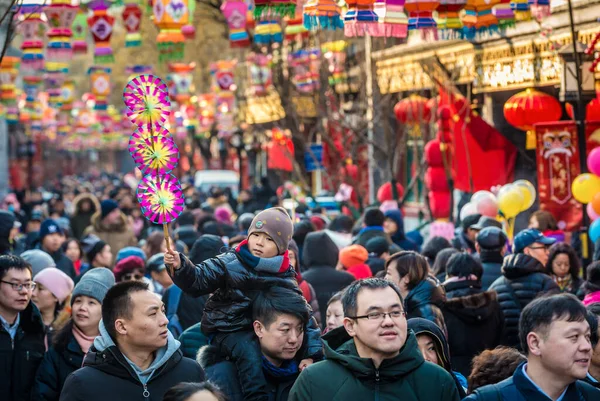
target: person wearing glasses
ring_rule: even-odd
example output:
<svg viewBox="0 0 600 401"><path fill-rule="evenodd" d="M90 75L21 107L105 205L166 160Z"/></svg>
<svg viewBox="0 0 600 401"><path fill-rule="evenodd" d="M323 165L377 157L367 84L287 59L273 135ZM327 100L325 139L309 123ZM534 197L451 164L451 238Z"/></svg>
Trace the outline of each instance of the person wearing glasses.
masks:
<svg viewBox="0 0 600 401"><path fill-rule="evenodd" d="M0 260L0 398L4 401L23 401L30 400L30 395L36 371L44 355L46 348L44 341L45 334L43 321L38 309L31 301L32 293L36 285L32 279L32 270L30 265L21 258L13 255L1 255Z"/></svg>
<svg viewBox="0 0 600 401"><path fill-rule="evenodd" d="M118 283L124 281L129 281L133 280L138 281L144 281L145 271L145 263L143 259L138 256L129 256L117 262L113 271L115 277L115 281Z"/></svg>
<svg viewBox="0 0 600 401"><path fill-rule="evenodd" d="M408 328L400 289L392 282L379 278L370 278L353 282L344 292L342 299L344 318L344 325L329 332L323 338L326 360L314 364L304 369L294 384L288 401L365 400L391 400L416 401L420 400L435 401L456 401L460 399L454 379L443 367L427 362L420 352L415 334Z"/></svg>
<svg viewBox="0 0 600 401"><path fill-rule="evenodd" d="M502 267L502 276L492 283L488 290L495 290L498 295L498 300L504 316L505 325L501 344L520 349L518 324L521 312L538 294L551 291L560 292L559 286L545 272L545 266L548 260L549 247L557 241L552 238L545 237L541 232L535 229L527 229L518 233L515 237L513 245L514 254L505 256Z"/></svg>

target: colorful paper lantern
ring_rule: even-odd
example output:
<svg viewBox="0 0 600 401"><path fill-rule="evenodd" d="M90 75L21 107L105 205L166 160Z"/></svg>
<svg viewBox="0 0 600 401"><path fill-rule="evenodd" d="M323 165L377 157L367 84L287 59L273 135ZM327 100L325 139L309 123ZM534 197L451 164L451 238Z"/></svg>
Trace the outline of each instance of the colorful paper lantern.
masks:
<svg viewBox="0 0 600 401"><path fill-rule="evenodd" d="M467 0L441 0L437 9L438 15L438 28L443 32L445 37L450 38L461 37L462 35L463 24L459 14L464 8L466 6Z"/></svg>
<svg viewBox="0 0 600 401"><path fill-rule="evenodd" d="M467 0L465 7L465 14L462 20L464 26L463 31L467 38L474 38L476 33L488 33L498 31L498 21L496 17L492 12L492 7L499 4L500 0Z"/></svg>
<svg viewBox="0 0 600 401"><path fill-rule="evenodd" d="M80 11L76 16L71 27L73 35L72 37L73 41L72 44L73 52L76 54L83 54L87 53L87 36L88 28L87 17L84 13Z"/></svg>
<svg viewBox="0 0 600 401"><path fill-rule="evenodd" d="M267 45L271 43L283 43L283 36L281 27L276 20L265 20L259 22L255 29L254 42L260 45Z"/></svg>
<svg viewBox="0 0 600 401"><path fill-rule="evenodd" d="M364 36L377 30L375 28L378 24L378 19L373 10L375 5L374 0L347 0L347 10L344 17L344 30L345 36L350 37Z"/></svg>
<svg viewBox="0 0 600 401"><path fill-rule="evenodd" d="M531 12L529 2L529 0L511 0L510 5L515 15L515 21L526 21L531 20Z"/></svg>
<svg viewBox="0 0 600 401"><path fill-rule="evenodd" d="M347 74L345 70L346 52L347 42L342 40L343 41L328 42L322 45L321 49L328 63L328 69L330 74L329 83L331 86L347 81Z"/></svg>
<svg viewBox="0 0 600 401"><path fill-rule="evenodd" d="M600 121L600 99L594 97L586 106L585 120L590 121ZM571 119L574 119L574 112L573 107L570 103L566 103L565 108L568 115Z"/></svg>
<svg viewBox="0 0 600 401"><path fill-rule="evenodd" d="M344 25L340 15L341 10L335 0L308 0L304 7L304 26L311 31L315 31L321 29L330 30L343 29Z"/></svg>
<svg viewBox="0 0 600 401"><path fill-rule="evenodd" d="M437 24L433 18L433 13L440 4L440 0L406 0L404 7L404 9L408 14L409 18L408 23L408 30L418 30L422 31L422 34L426 36L431 34L435 37L437 34Z"/></svg>
<svg viewBox="0 0 600 401"><path fill-rule="evenodd" d="M265 96L268 92L272 85L271 60L270 56L266 55L251 53L246 59L248 67L248 72L250 84L250 93L254 96Z"/></svg>
<svg viewBox="0 0 600 401"><path fill-rule="evenodd" d="M181 31L183 27L189 24L190 13L188 0L153 0L153 5L154 23L159 29L159 33L157 37L157 44L159 52L159 61L180 61L183 57L184 53L185 37Z"/></svg>
<svg viewBox="0 0 600 401"><path fill-rule="evenodd" d="M507 28L515 26L515 15L511 7L510 0L500 0L500 3L494 6L492 10L498 21L498 25L499 29L503 30Z"/></svg>
<svg viewBox="0 0 600 401"><path fill-rule="evenodd" d="M225 0L221 6L221 10L228 25L229 31L230 48L242 48L250 46L250 39L247 30L248 4L243 0Z"/></svg>
<svg viewBox="0 0 600 401"><path fill-rule="evenodd" d="M291 41L297 39L306 39L309 35L309 31L304 27L303 20L303 14L304 0L297 0L295 16L286 18L286 24L284 34L286 40Z"/></svg>
<svg viewBox="0 0 600 401"><path fill-rule="evenodd" d="M550 0L529 0L530 7L532 16L538 21L542 21L543 19L548 17L551 15Z"/></svg>
<svg viewBox="0 0 600 401"><path fill-rule="evenodd" d="M403 124L409 126L417 126L421 124L427 124L431 118L431 111L427 98L414 94L399 101L394 107L394 112L397 120Z"/></svg>
<svg viewBox="0 0 600 401"><path fill-rule="evenodd" d="M111 88L110 77L111 69L107 67L97 66L93 66L89 68L88 73L90 77L91 87L91 91L96 100L94 110L99 110L103 111L107 110L108 105L107 101Z"/></svg>
<svg viewBox="0 0 600 401"><path fill-rule="evenodd" d="M210 65L211 73L213 80L213 91L215 94L215 119L220 138L229 137L235 128L235 116L236 112L235 93L236 88L234 78L234 74L236 61L219 61Z"/></svg>
<svg viewBox="0 0 600 401"><path fill-rule="evenodd" d="M94 0L88 4L88 8L92 11L92 16L88 20L88 25L94 41L94 62L98 64L108 64L114 62L114 57L110 42L113 31L114 17L108 15L107 11L110 6L109 0Z"/></svg>
<svg viewBox="0 0 600 401"><path fill-rule="evenodd" d="M405 0L377 0L374 5L374 11L378 19L378 23L377 27L373 27L372 36L381 37L392 37L403 38L407 36L408 28L408 18L404 10Z"/></svg>
<svg viewBox="0 0 600 401"><path fill-rule="evenodd" d="M21 59L21 67L24 73L40 72L44 67L44 55L43 30L44 22L41 18L42 8L39 4L22 4L19 8L19 12L17 18L19 22L18 26L18 30L21 34L23 38L21 49L23 53Z"/></svg>
<svg viewBox="0 0 600 401"><path fill-rule="evenodd" d="M318 49L309 49L305 50L299 50L289 55L289 64L292 71L292 80L298 92L308 94L312 94L320 87L319 82L320 52Z"/></svg>
<svg viewBox="0 0 600 401"><path fill-rule="evenodd" d="M562 108L557 99L552 96L530 88L513 96L504 104L504 115L506 119L510 124L519 129L527 132L526 149L536 149L536 142L534 128L534 124L541 123L550 122L559 120L562 114Z"/></svg>
<svg viewBox="0 0 600 401"><path fill-rule="evenodd" d="M170 73L167 77L167 81L169 88L169 93L180 105L187 104L190 100L194 89L193 82L193 77L192 73L196 66L196 63L169 63L169 69Z"/></svg>
<svg viewBox="0 0 600 401"><path fill-rule="evenodd" d="M52 0L51 4L44 7L44 12L48 22L49 29L47 33L48 41L46 51L48 59L54 62L61 62L68 66L67 62L72 58L72 46L71 41L72 33L71 26L77 14L78 10L77 6L71 5L71 0Z"/></svg>
<svg viewBox="0 0 600 401"><path fill-rule="evenodd" d="M0 63L0 103L5 107L5 116L6 122L10 125L18 123L19 117L17 99L17 94L15 82L19 72L19 67L21 61L19 57L14 57L4 56Z"/></svg>
<svg viewBox="0 0 600 401"><path fill-rule="evenodd" d="M122 13L123 23L127 32L125 39L125 47L139 47L141 44L141 39L140 28L142 16L142 11L138 0L125 0L125 6Z"/></svg>
<svg viewBox="0 0 600 401"><path fill-rule="evenodd" d="M296 7L296 0L255 0L254 3L255 6L254 11L254 17L256 21L260 21L265 17L270 19L274 17L292 17L295 15Z"/></svg>

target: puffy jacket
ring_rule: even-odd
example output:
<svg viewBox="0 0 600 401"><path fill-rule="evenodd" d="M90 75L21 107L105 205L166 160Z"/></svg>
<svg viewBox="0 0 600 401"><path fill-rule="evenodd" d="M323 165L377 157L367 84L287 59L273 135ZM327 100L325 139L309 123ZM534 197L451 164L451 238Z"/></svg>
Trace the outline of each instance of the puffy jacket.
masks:
<svg viewBox="0 0 600 401"><path fill-rule="evenodd" d="M189 328L183 332L179 338L181 344L180 348L182 352L184 357L196 359L199 349L204 346L209 344L209 340L207 336L202 333L201 328L201 323L197 323Z"/></svg>
<svg viewBox="0 0 600 401"><path fill-rule="evenodd" d="M317 297L316 293L312 285L302 278L301 274L298 272L296 277L298 282L298 285L302 292L304 297L311 307L313 315L316 320L318 325L321 325L321 315Z"/></svg>
<svg viewBox="0 0 600 401"><path fill-rule="evenodd" d="M256 270L243 264L236 251L231 251L207 260L200 264L195 265L184 255L180 253L181 267L174 272L173 280L184 292L193 297L212 294L206 302L201 323L204 334L208 335L216 333L228 333L251 329L252 325L251 312L251 306L253 301L260 292L274 286L285 287L302 294L295 279L295 272L291 267L283 273L272 273ZM308 355L321 355L320 330L314 325L309 325L308 330L309 334Z"/></svg>
<svg viewBox="0 0 600 401"><path fill-rule="evenodd" d="M513 254L505 257L502 268L503 276L499 278L490 286L489 290L495 290L498 294L498 298L504 317L505 323L502 344L520 349L518 334L518 324L522 309L540 294L550 291L559 291L557 284L547 275L544 272L544 266L536 259L530 256L523 254Z"/></svg>
<svg viewBox="0 0 600 401"><path fill-rule="evenodd" d="M65 331L61 331L56 334L55 344L49 349L38 369L32 393L32 400L41 401L58 401L64 384L68 376L83 365L84 354L72 333L72 322L65 327Z"/></svg>
<svg viewBox="0 0 600 401"><path fill-rule="evenodd" d="M70 220L70 226L74 238L81 240L84 232L89 225L90 227L92 217L100 208L100 204L97 198L93 194L87 193L82 193L73 200L74 212ZM90 201L92 205L90 210L86 212L81 211L81 207L82 203L87 200Z"/></svg>
<svg viewBox="0 0 600 401"><path fill-rule="evenodd" d="M173 386L182 382L200 382L204 380L204 373L200 366L193 360L183 357L179 347L179 343L169 334L167 345L156 352L156 358L149 369L154 369L147 383L143 384L136 372L106 332L101 321L100 326L101 335L94 340L94 344L84 358L83 367L75 371L66 379L59 401L162 401L164 394Z"/></svg>
<svg viewBox="0 0 600 401"><path fill-rule="evenodd" d="M197 361L205 371L207 380L211 381L224 391L228 401L244 401L243 392L239 381L237 368L233 362L227 360L220 355L216 347L211 346L207 346L202 348L198 356ZM287 401L291 389L298 376L298 372L284 376L276 377L263 368L264 377L266 381L269 401Z"/></svg>
<svg viewBox="0 0 600 401"><path fill-rule="evenodd" d="M354 281L354 277L350 274L346 272L336 270L339 250L333 241L326 233L320 232L315 232L307 234L304 244L302 261L307 270L302 273L303 278L312 285L316 294L320 311L326 312L327 308L327 303L334 294L343 289ZM326 319L323 319L323 325Z"/></svg>
<svg viewBox="0 0 600 401"><path fill-rule="evenodd" d="M113 254L113 265L119 251L124 248L130 246L137 246L138 241L125 215L121 211L120 217L116 223L109 225L105 224L101 218L101 212L99 211L92 215L91 224L84 232L83 237L93 234L109 245Z"/></svg>
<svg viewBox="0 0 600 401"><path fill-rule="evenodd" d="M370 267L372 275L375 276L379 272L385 270L385 260L379 257L374 256L370 256L366 263Z"/></svg>
<svg viewBox="0 0 600 401"><path fill-rule="evenodd" d="M389 244L392 244L392 240L391 240L389 235L384 232L383 227L379 226L373 226L369 227L365 227L360 230L358 234L355 238L352 243L360 245L366 247L367 242L371 239L379 237L385 238Z"/></svg>
<svg viewBox="0 0 600 401"><path fill-rule="evenodd" d="M202 318L204 309L208 296L197 297L193 297L190 295L183 292L180 297L176 312L178 318L183 330L187 329L193 325L200 322ZM173 286L166 289L162 297L162 301L165 306L165 310L169 312L169 302L171 291L173 290Z"/></svg>
<svg viewBox="0 0 600 401"><path fill-rule="evenodd" d="M448 334L450 354L453 368L465 376L469 376L471 369L471 362L473 357L486 349L492 349L499 345L502 338L502 331L504 323L504 318L495 291L483 292L479 283L470 281L461 281L445 284L447 300L443 308L443 312Z"/></svg>
<svg viewBox="0 0 600 401"><path fill-rule="evenodd" d="M360 358L354 343L344 328L340 327L326 334L324 338L326 360L311 365L302 371L291 391L289 401L326 401L369 400L438 401L459 401L459 397L455 383L451 375L439 366L425 361L418 348L416 337L412 331L408 331L406 342L397 356L384 360L379 368L375 368L372 359Z"/></svg>
<svg viewBox="0 0 600 401"><path fill-rule="evenodd" d="M406 315L407 319L419 317L432 321L436 324L447 334L447 331L442 311L441 310L446 299L443 287L437 280L431 277L428 277L419 283L416 287L412 289L404 300Z"/></svg>
<svg viewBox="0 0 600 401"><path fill-rule="evenodd" d="M502 265L504 258L499 252L495 252L482 250L480 254L480 261L483 268L483 275L481 279L481 286L484 291L488 290L492 283L500 277L502 276Z"/></svg>
<svg viewBox="0 0 600 401"><path fill-rule="evenodd" d="M499 383L482 387L478 389L472 394L462 401L479 401L496 400L500 399L514 401L546 401L550 399L538 389L525 375L522 370L526 362L517 367L513 376L504 380ZM594 401L600 399L600 391L589 385L581 381L576 381L569 385L561 401ZM484 398L482 393L486 394Z"/></svg>
<svg viewBox="0 0 600 401"><path fill-rule="evenodd" d="M2 324L0 324L0 397L3 401L29 401L36 372L44 356L45 351L44 336L44 326L40 313L31 301L26 309L20 313L20 322L15 336L14 343Z"/></svg>

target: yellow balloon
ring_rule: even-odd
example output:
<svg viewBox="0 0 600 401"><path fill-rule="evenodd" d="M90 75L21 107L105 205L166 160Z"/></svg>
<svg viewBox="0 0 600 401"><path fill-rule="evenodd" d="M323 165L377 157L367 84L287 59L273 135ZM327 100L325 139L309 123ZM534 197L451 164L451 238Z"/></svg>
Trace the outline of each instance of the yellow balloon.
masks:
<svg viewBox="0 0 600 401"><path fill-rule="evenodd" d="M591 202L592 198L596 193L600 192L600 178L594 174L588 173L584 173L576 177L572 184L572 193L574 197L578 202L586 204Z"/></svg>
<svg viewBox="0 0 600 401"><path fill-rule="evenodd" d="M499 208L503 215L507 218L512 218L519 214L522 210L524 203L524 197L521 191L518 187L515 187L510 190L505 192L498 197L498 204Z"/></svg>
<svg viewBox="0 0 600 401"><path fill-rule="evenodd" d="M528 209L534 204L536 197L536 190L532 183L526 180L518 180L513 183L522 193L524 197L523 211Z"/></svg>

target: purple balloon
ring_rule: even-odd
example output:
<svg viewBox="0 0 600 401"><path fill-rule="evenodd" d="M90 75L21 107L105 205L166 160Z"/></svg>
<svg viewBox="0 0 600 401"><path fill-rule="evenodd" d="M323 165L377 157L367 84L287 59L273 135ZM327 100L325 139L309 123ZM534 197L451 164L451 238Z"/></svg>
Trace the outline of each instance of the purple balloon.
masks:
<svg viewBox="0 0 600 401"><path fill-rule="evenodd" d="M598 176L600 176L600 147L597 147L592 150L589 155L587 159L587 165L590 172Z"/></svg>

